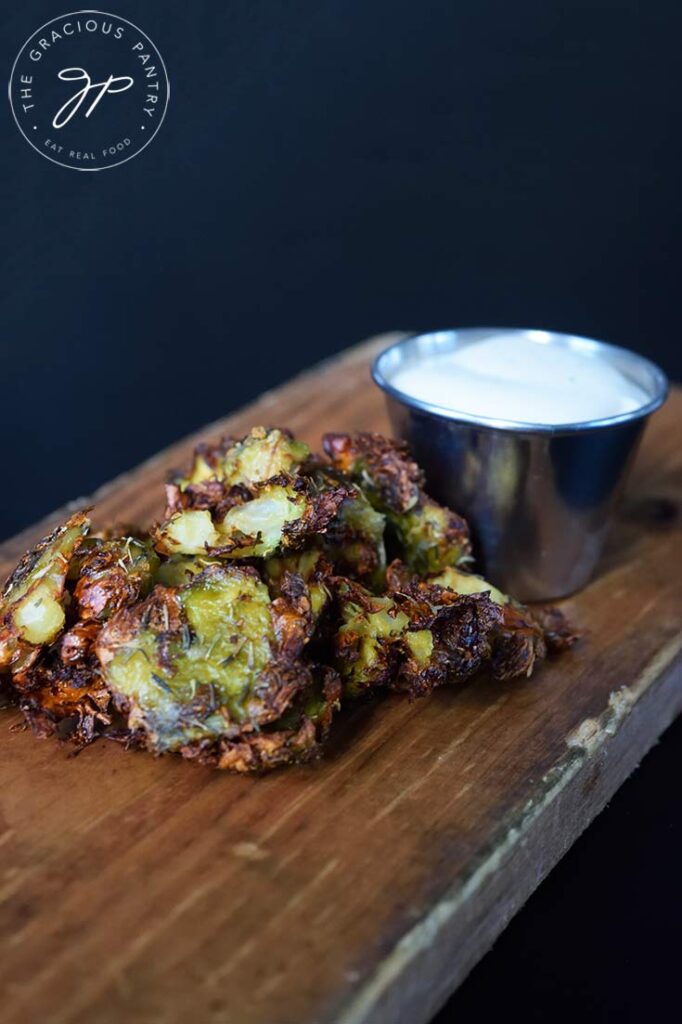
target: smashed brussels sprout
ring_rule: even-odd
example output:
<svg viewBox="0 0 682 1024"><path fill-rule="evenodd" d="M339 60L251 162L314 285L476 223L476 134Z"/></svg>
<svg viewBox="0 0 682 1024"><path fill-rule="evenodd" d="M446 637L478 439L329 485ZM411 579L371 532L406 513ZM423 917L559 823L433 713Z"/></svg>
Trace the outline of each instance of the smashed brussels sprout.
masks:
<svg viewBox="0 0 682 1024"><path fill-rule="evenodd" d="M421 574L432 573L469 560L471 548L467 524L462 518L433 500L422 490L423 474L411 459L405 446L376 434L360 433L352 436L344 434L327 434L324 439L325 450L337 470L348 475L361 487L374 509L385 515L394 543L394 554L401 559L414 571Z"/></svg>
<svg viewBox="0 0 682 1024"><path fill-rule="evenodd" d="M293 475L310 456L310 449L305 443L295 440L288 431L255 427L243 440L235 441L229 438L216 445L201 445L196 449L192 466L186 477L177 477L176 482L183 491L212 479L230 486L263 483L282 474Z"/></svg>
<svg viewBox="0 0 682 1024"><path fill-rule="evenodd" d="M259 687L266 669L273 660L272 648L275 638L268 591L252 569L209 567L180 589L157 587L146 601L119 612L102 630L96 647L106 680L117 702L128 709L130 729L143 729L151 748L160 751L177 749L201 738L218 736L230 725L258 725L281 714L281 689L264 693Z"/></svg>
<svg viewBox="0 0 682 1024"><path fill-rule="evenodd" d="M35 658L41 646L54 641L65 624L65 584L71 558L82 542L90 524L85 513L77 513L25 555L6 583L0 602L0 671L25 665Z"/></svg>

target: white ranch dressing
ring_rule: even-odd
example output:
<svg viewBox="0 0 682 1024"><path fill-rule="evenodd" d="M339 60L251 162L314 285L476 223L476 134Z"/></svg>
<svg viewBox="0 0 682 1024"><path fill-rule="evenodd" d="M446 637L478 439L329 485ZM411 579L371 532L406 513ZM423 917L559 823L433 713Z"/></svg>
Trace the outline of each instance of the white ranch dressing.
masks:
<svg viewBox="0 0 682 1024"><path fill-rule="evenodd" d="M470 415L546 425L561 425L611 417L640 408L648 402L645 391L626 377L615 367L599 356L545 340L541 331L535 339L515 333L498 333L448 352L427 357L420 362L400 368L390 379L393 386L413 398Z"/></svg>

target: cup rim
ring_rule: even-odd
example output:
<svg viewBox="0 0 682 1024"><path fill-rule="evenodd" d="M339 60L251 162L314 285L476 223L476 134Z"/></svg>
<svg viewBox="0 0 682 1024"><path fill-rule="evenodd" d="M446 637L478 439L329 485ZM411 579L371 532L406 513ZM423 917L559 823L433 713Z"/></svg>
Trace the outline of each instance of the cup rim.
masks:
<svg viewBox="0 0 682 1024"><path fill-rule="evenodd" d="M649 359L621 346L589 337L535 328L501 327L464 327L409 334L381 351L373 360L371 374L374 383L385 393L408 407L439 417L487 429L495 429L521 433L548 434L577 433L619 425L645 418L661 406L668 396L669 380L661 368ZM560 339L566 345L594 353L606 350L648 371L653 381L654 395L648 402L632 410L614 415L590 420L556 424L538 423L483 416L456 410L412 396L393 385L383 371L382 365L390 354L404 348L420 339L453 338L472 333L541 334Z"/></svg>

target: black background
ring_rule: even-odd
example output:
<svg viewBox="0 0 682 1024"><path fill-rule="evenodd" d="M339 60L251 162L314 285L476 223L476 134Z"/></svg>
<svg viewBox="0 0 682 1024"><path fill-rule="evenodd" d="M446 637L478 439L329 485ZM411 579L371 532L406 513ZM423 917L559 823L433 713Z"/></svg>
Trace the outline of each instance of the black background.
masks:
<svg viewBox="0 0 682 1024"><path fill-rule="evenodd" d="M34 153L19 134L6 103L0 151L2 247L2 444L4 480L0 536L6 536L298 370L375 332L487 323L551 328L600 337L646 352L675 377L682 377L677 303L679 203L679 4L542 0L424 0L238 0L186 3L141 1L109 5L149 34L165 58L172 84L167 120L148 149L122 167L90 174L59 168ZM668 933L679 909L677 795L678 762L672 732L530 903L444 1012L488 1019L503 1008L532 1020L635 1020L673 989ZM7 78L19 46L40 24L68 11L68 2L5 5L1 38Z"/></svg>

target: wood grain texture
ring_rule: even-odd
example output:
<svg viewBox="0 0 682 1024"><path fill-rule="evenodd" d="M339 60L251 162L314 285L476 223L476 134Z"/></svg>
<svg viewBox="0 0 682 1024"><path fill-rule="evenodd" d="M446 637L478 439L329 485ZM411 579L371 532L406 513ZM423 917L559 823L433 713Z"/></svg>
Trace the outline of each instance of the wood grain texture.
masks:
<svg viewBox="0 0 682 1024"><path fill-rule="evenodd" d="M413 703L396 696L341 716L323 762L254 779L222 775L169 758L157 760L101 742L74 758L52 741L38 741L20 727L15 710L0 712L0 908L2 1017L5 1024L40 1021L52 1024L173 1023L190 1020L208 1024L417 1024L427 1020L487 949L508 921L682 707L680 542L682 394L677 390L649 426L625 507L595 582L563 607L588 632L581 644L522 684L477 683ZM240 432L257 423L287 425L316 446L324 429L386 428L381 398L368 380L368 361L389 339L384 336L304 375L202 433ZM98 521L148 519L161 512L160 482L186 458L195 438L184 441L96 494ZM5 572L51 518L0 547L0 565Z"/></svg>

